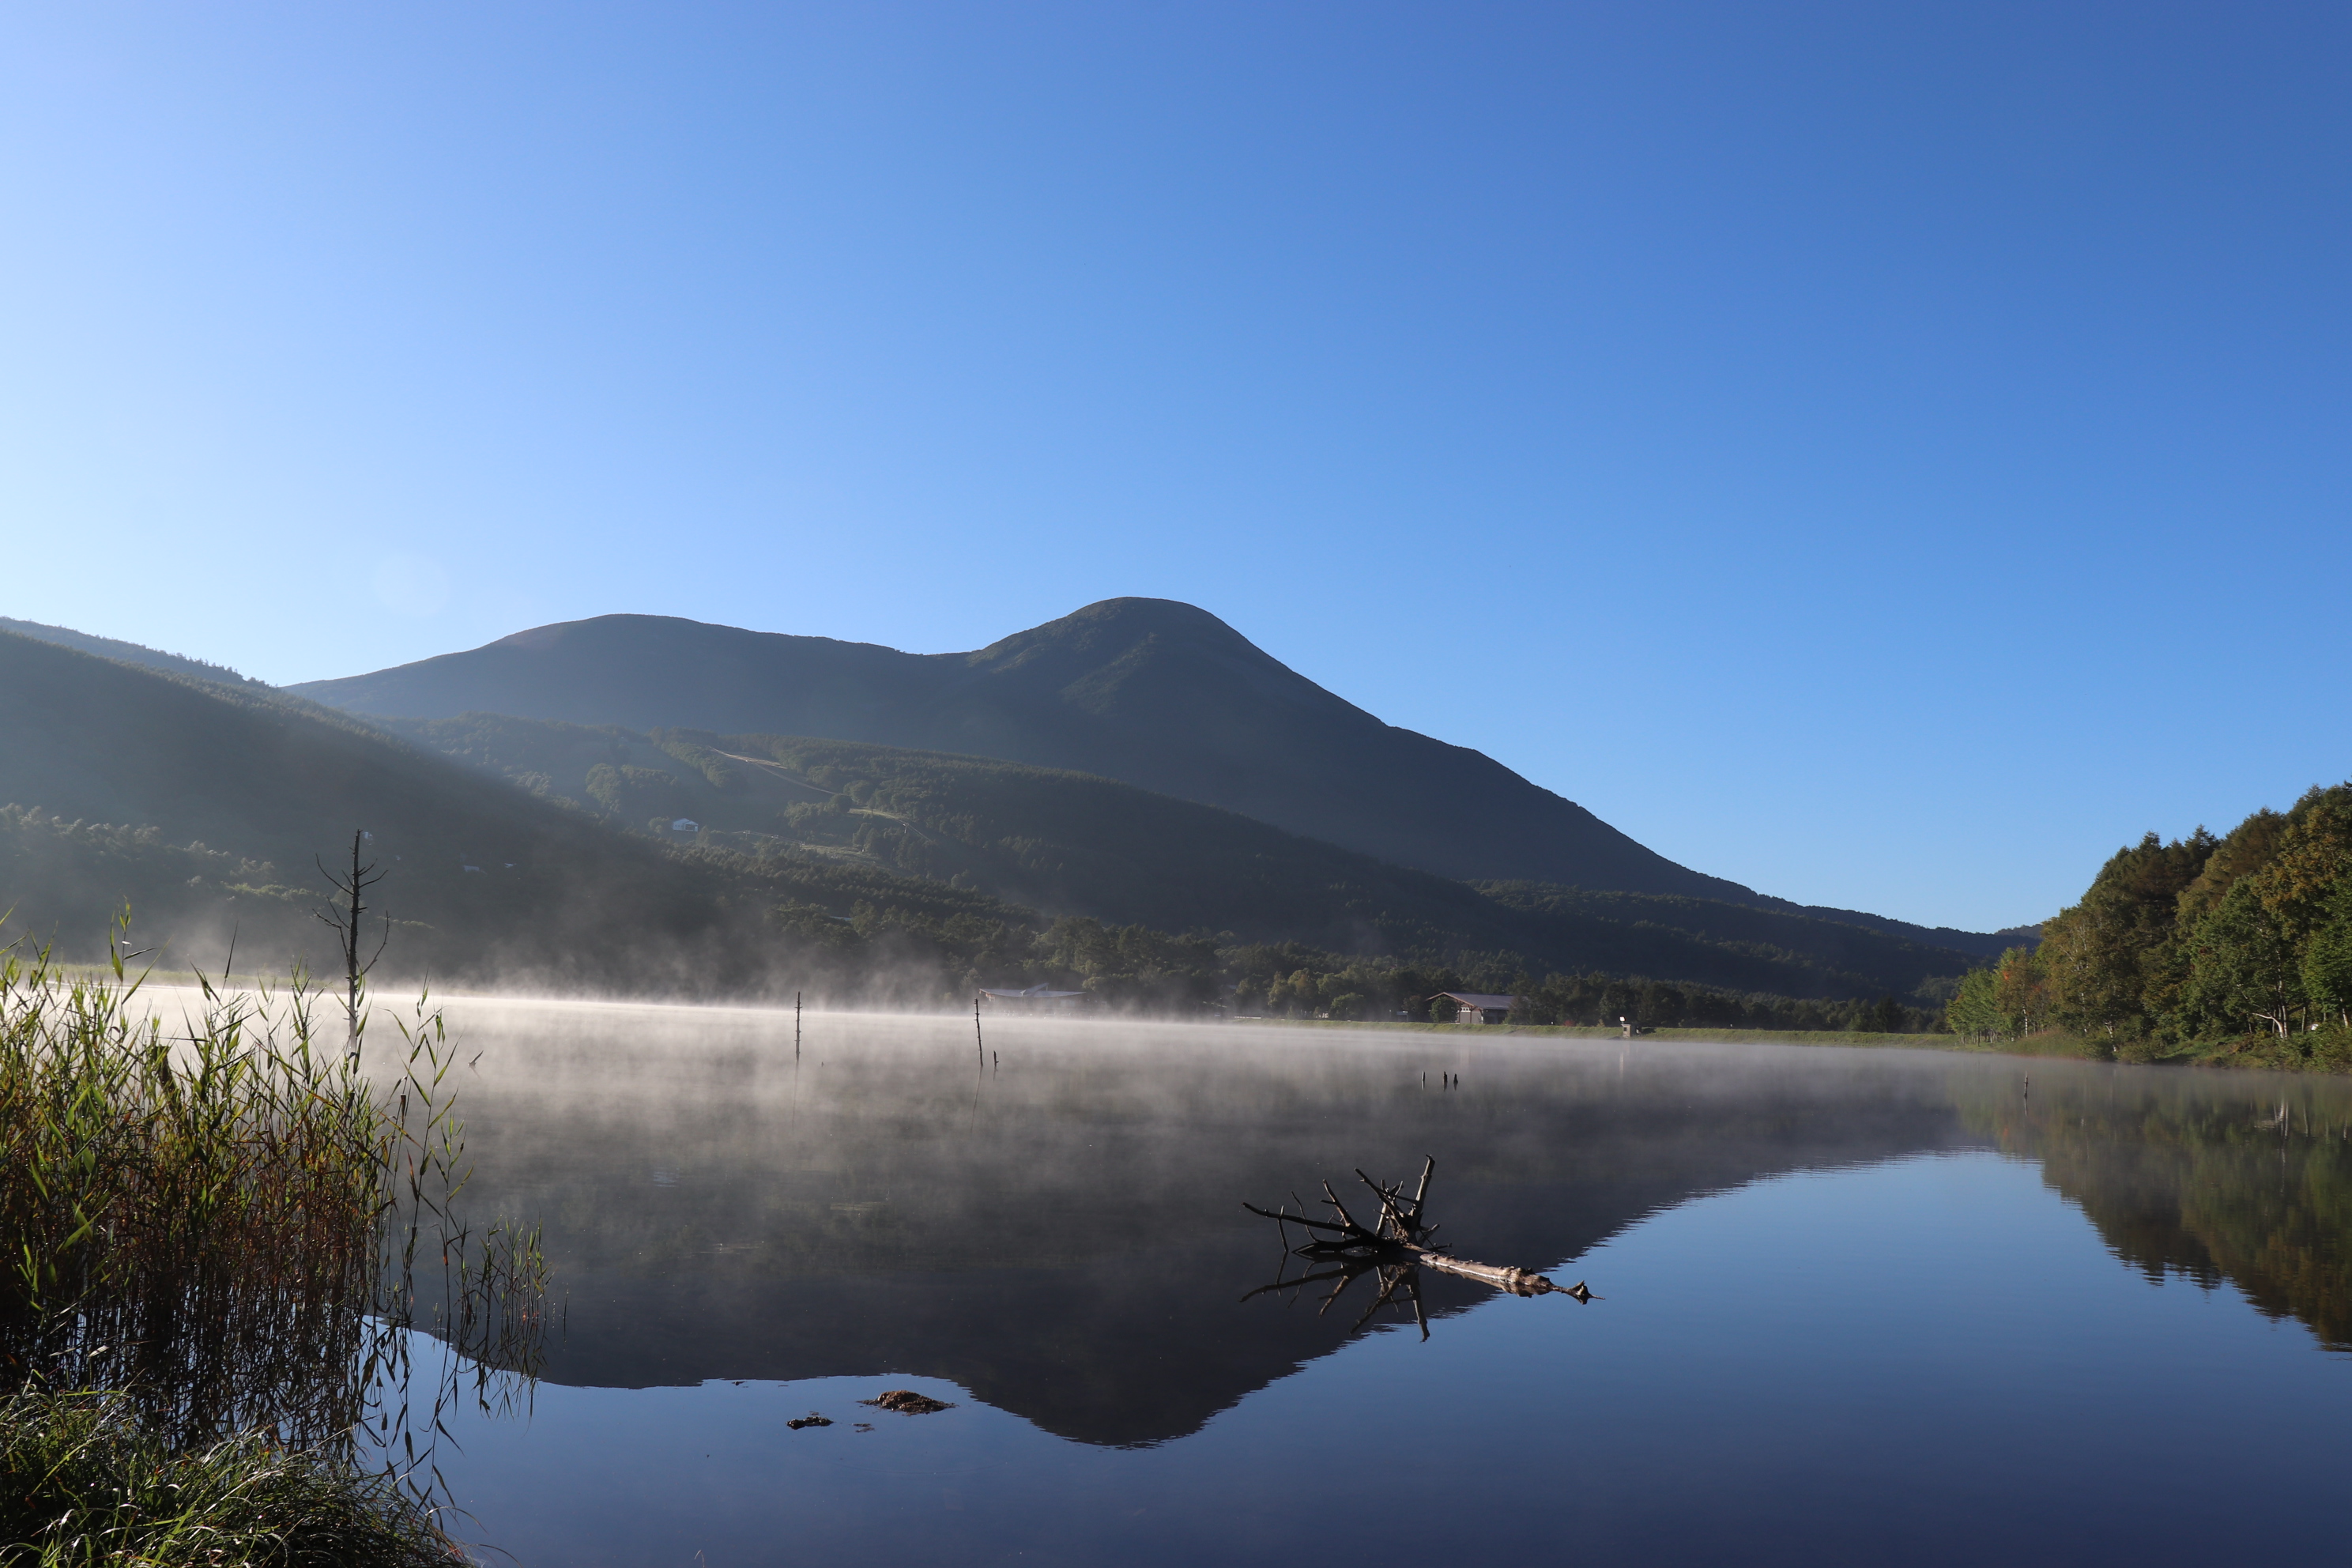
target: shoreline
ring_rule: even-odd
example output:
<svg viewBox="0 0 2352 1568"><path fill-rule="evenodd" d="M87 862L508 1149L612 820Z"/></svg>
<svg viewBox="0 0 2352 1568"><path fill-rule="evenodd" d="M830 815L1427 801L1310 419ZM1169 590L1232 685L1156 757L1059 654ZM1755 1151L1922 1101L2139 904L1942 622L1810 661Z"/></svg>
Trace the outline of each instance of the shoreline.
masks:
<svg viewBox="0 0 2352 1568"><path fill-rule="evenodd" d="M1631 1037L1661 1042L1838 1047L1951 1051L1956 1053L2241 1071L2302 1072L2323 1076L2352 1074L2352 1037L2338 1029L2284 1038L2259 1036L2129 1054L2133 1047L2150 1047L2160 1042L2125 1041L2124 1052L2111 1051L2100 1041L2059 1031L2042 1031L2017 1040L1986 1040L1947 1034L1853 1031L1779 1031L1733 1028L1658 1027ZM1619 1029L1578 1026L1490 1025L1475 1026L1391 1020L1349 1021L1253 1017L1230 1020L1234 1023L1274 1027L1371 1030L1589 1040L1627 1040Z"/></svg>
<svg viewBox="0 0 2352 1568"><path fill-rule="evenodd" d="M2113 1050L2103 1042L2061 1031L2040 1031L2017 1040L1990 1040L1942 1033L1804 1031L1664 1026L1646 1030L1633 1039L1665 1042L1934 1050L2235 1071L2301 1072L2323 1076L2352 1075L2352 1034L2337 1027L2292 1037L2257 1036L2164 1047L2161 1042L2128 1041ZM1499 1024L1476 1026L1391 1019L1349 1020L1246 1016L1207 1019L1139 1015L1060 1015L1067 1022L1199 1023L1300 1029L1374 1031L1596 1041L1627 1039L1617 1027ZM606 995L565 997L453 989L432 993L432 1002L630 1006L693 1006L790 1012L791 1003L773 999ZM282 995L287 979L233 974L212 982L222 992L257 994L264 984ZM54 963L52 971L71 978L112 983L110 967L101 963ZM155 970L143 976L148 986L161 989L194 988L194 975ZM376 1007L391 1014L401 992L395 984L377 988ZM866 1011L820 1004L813 1012ZM939 1009L940 1016L961 1016L960 1009ZM334 999L314 984L313 997ZM878 1008L873 1012L905 1013L909 1009Z"/></svg>

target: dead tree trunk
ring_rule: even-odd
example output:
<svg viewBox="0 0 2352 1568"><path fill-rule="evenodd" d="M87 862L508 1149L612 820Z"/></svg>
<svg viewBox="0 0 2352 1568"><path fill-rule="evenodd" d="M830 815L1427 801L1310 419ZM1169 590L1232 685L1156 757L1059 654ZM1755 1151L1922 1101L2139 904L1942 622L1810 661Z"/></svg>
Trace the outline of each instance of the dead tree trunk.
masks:
<svg viewBox="0 0 2352 1568"><path fill-rule="evenodd" d="M385 877L374 862L362 863L362 845L373 836L363 830L354 830L349 877L329 870L313 856L321 872L341 901L313 911L317 918L335 931L344 963L349 1058L355 1065L359 1059L364 1026L362 1001L367 973L372 970L388 941L391 922L385 918L384 931L374 953L362 963L360 955L363 942L362 921L369 908L363 901L368 890Z"/></svg>
<svg viewBox="0 0 2352 1568"><path fill-rule="evenodd" d="M1571 1287L1559 1287L1547 1277L1515 1267L1491 1265L1454 1258L1425 1248L1407 1247L1404 1251L1419 1266L1483 1283L1517 1296L1534 1296L1558 1291L1582 1299L1592 1299L1581 1281Z"/></svg>
<svg viewBox="0 0 2352 1568"><path fill-rule="evenodd" d="M1277 1222L1289 1255L1337 1266L1296 1280L1277 1280L1251 1295L1325 1279L1339 1279L1324 1310L1361 1273L1379 1270L1381 1291L1358 1325L1405 1291L1425 1339L1428 1331L1420 1300L1416 1270L1424 1268L1481 1283L1522 1297L1559 1292L1583 1302L1596 1299L1582 1281L1562 1288L1538 1272L1459 1258L1431 1239L1438 1226L1426 1222L1425 1208L1435 1161L1428 1157L1412 1199L1402 1197L1402 1184L1382 1185L1359 1169L1355 1173L1374 1196L1379 1213L1369 1226L1353 1216L1327 1181L1322 1185L1325 1204L1336 1218L1311 1216L1301 1201L1296 1213L1286 1206L1269 1211L1244 1202L1247 1211ZM1304 1245L1288 1248L1287 1226L1296 1224L1307 1235Z"/></svg>

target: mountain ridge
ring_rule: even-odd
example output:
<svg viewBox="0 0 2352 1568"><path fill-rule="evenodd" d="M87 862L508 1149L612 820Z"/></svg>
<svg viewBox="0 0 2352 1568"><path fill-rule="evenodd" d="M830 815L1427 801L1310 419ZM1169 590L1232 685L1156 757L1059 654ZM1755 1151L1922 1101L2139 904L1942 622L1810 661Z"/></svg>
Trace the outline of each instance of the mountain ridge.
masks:
<svg viewBox="0 0 2352 1568"><path fill-rule="evenodd" d="M1387 863L1223 809L1154 794L1115 780L952 753L918 752L835 740L668 730L653 734L480 713L445 721L379 721L401 737L535 791L657 836L681 816L698 823L698 840L760 858L782 853L821 857L976 889L1017 907L1168 931L1221 931L1245 943L1293 941L1354 953L1515 952L1533 966L1667 973L1702 984L1787 995L1915 994L1924 980L1958 976L1974 956L1840 922L1707 900L1520 885L1477 886Z"/></svg>
<svg viewBox="0 0 2352 1568"><path fill-rule="evenodd" d="M1628 895L1598 905L1567 889L1514 889L1498 898L1455 879L1394 866L1234 813L1090 775L836 741L668 731L657 737L492 715L457 721L371 722L257 683L233 687L0 630L0 908L12 911L0 941L22 937L88 954L127 899L143 947L167 952L169 963L332 966L317 856L336 859L361 827L390 879L373 902L398 921L385 973L614 993L757 994L786 989L869 1003L929 1005L971 984L1080 982L1116 1005L1208 1005L1230 972L1264 991L1273 973L1357 973L1411 1000L1463 982L1429 977L1463 964L1503 984L1543 970L1652 976L1769 998L1770 1016L1843 1016L1872 994L1927 995L1971 961L1842 926ZM741 826L680 835L671 819L688 811Z"/></svg>
<svg viewBox="0 0 2352 1568"><path fill-rule="evenodd" d="M36 640L167 673L237 687L261 687L266 684L226 667L122 640L81 632L72 628L0 616L0 631L8 631Z"/></svg>
<svg viewBox="0 0 2352 1568"><path fill-rule="evenodd" d="M507 976L569 987L656 990L688 974L746 987L783 956L829 984L840 967L788 950L765 910L782 902L893 901L912 917L989 926L1023 917L981 894L841 867L751 868L679 854L346 715L267 687L204 680L0 629L0 881L1 940L60 941L67 954L88 953L113 911L129 900L144 944L164 938L173 964L234 949L269 971L289 957L330 966L326 930L313 917L325 888L315 857L348 850L357 828L373 835L366 852L392 875L374 902L399 922L387 963L406 974Z"/></svg>
<svg viewBox="0 0 2352 1568"><path fill-rule="evenodd" d="M307 698L376 718L446 718L471 710L588 723L817 736L982 756L1096 774L1231 810L1390 860L1455 878L1520 875L1705 897L1742 896L1749 890L1676 865L1478 752L1391 726L1281 665L1209 613L1170 600L1108 600L970 652L916 656L875 645L712 626L675 617L612 616L537 627L471 650L358 677L289 687Z"/></svg>
<svg viewBox="0 0 2352 1568"><path fill-rule="evenodd" d="M1712 900L1842 921L1915 941L1988 954L2000 949L1993 935L1918 926L1858 911L1817 910L1682 867L1477 751L1389 724L1283 665L1211 613L1173 600L1109 599L968 652L917 655L873 644L709 625L682 618L616 615L534 627L475 648L353 677L301 683L287 689L352 712L382 719L446 719L478 711L578 723L807 736L971 755L1097 775L1232 811L1381 859L1462 880L1519 881Z"/></svg>

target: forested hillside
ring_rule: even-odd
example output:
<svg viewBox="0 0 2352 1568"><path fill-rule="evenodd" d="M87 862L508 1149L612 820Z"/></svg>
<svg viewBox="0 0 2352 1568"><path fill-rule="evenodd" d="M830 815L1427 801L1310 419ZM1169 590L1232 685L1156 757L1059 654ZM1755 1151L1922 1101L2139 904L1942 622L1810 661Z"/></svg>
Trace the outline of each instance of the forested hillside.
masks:
<svg viewBox="0 0 2352 1568"><path fill-rule="evenodd" d="M1968 960L1864 929L1736 906L1523 884L1482 889L1384 863L1219 809L1062 771L847 742L667 730L654 734L487 716L404 725L407 739L253 683L211 681L0 632L0 894L12 934L93 952L121 901L166 963L221 963L234 940L243 971L329 959L319 858L341 858L357 828L389 875L379 905L393 920L384 974L633 993L751 994L798 989L841 999L934 1003L986 984L1076 984L1112 1001L1183 1009L1225 1001L1253 1010L1349 1017L1414 1014L1433 990L1524 991L1528 1016L1808 1026L1923 1023L1921 1009Z"/></svg>
<svg viewBox="0 0 2352 1568"><path fill-rule="evenodd" d="M1969 956L1858 927L1717 902L1515 884L1480 888L1384 863L1231 813L1076 773L836 741L666 729L648 733L475 714L450 721L383 721L399 734L659 838L682 816L696 823L696 842L755 858L798 857L950 882L1046 912L1164 930L1217 931L1238 942L1289 942L1330 952L1453 962L1463 953L1494 954L1507 969L1660 976L1733 990L1832 999L1893 993L1917 1000L1967 968Z"/></svg>
<svg viewBox="0 0 2352 1568"><path fill-rule="evenodd" d="M2287 812L2259 810L2222 838L2203 830L2167 843L2152 833L2111 858L2081 900L2043 925L2038 949L2011 951L1996 965L1969 974L1948 1011L1951 1026L1962 1033L2019 1035L2047 1026L2074 1031L2129 1058L2160 1057L2178 1047L2257 1035L2317 1050L2340 1048L2328 1036L2352 1033L2352 784L2311 790Z"/></svg>
<svg viewBox="0 0 2352 1568"><path fill-rule="evenodd" d="M386 973L641 991L800 984L933 995L978 964L1026 973L1034 917L976 891L900 878L853 864L754 863L719 852L680 852L423 751L316 706L258 689L190 680L0 632L0 906L12 911L7 931L84 955L101 941L112 909L129 899L138 937L173 962L222 963L234 934L243 967L274 968L299 955L320 966L331 945L312 915L326 889L313 857L343 857L357 828L388 874L379 904L394 920Z"/></svg>
<svg viewBox="0 0 2352 1568"><path fill-rule="evenodd" d="M1676 865L1476 752L1386 724L1277 662L1209 613L1171 600L1108 600L971 653L918 656L872 645L750 631L663 617L620 615L535 628L478 649L294 689L326 703L378 717L439 718L482 710L585 723L820 736L1031 763L1113 778L1179 798L1226 807L1286 829L1448 877L1523 877L1638 890L1739 897L1747 890Z"/></svg>
<svg viewBox="0 0 2352 1568"><path fill-rule="evenodd" d="M1171 600L1107 600L972 653L918 656L868 644L754 632L665 617L617 616L533 628L478 649L294 689L354 712L385 718L450 719L472 710L647 731L675 725L719 733L814 736L1025 763L1121 781L1166 796L1223 807L1303 837L1450 879L1518 880L1733 902L1874 930L1913 944L1993 955L2004 943L1977 933L1922 928L1857 911L1806 908L1676 865L1476 751L1388 725L1279 663L1209 613ZM1475 738L1493 719L1472 704L1462 711L1459 732Z"/></svg>
<svg viewBox="0 0 2352 1568"><path fill-rule="evenodd" d="M0 616L1 630L110 658L200 679L241 686L260 686L230 668L116 639L94 636L69 628Z"/></svg>

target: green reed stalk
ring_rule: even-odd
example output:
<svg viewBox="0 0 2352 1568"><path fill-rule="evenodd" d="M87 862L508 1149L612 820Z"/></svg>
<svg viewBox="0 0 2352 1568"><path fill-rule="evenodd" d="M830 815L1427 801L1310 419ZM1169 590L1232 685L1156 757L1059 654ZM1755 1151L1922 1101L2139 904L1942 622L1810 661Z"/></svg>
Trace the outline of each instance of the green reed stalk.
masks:
<svg viewBox="0 0 2352 1568"><path fill-rule="evenodd" d="M496 1224L478 1235L455 1210L467 1171L448 1077L455 1060L439 1017L423 1003L403 1026L409 1058L386 1087L367 1079L346 1050L313 1048L312 994L300 970L276 994L226 997L204 984L200 1007L173 1033L144 1006L122 951L127 912L110 941L111 982L71 979L46 953L0 952L0 1392L54 1397L63 1391L112 1390L135 1415L136 1437L174 1455L226 1454L223 1441L302 1454L318 1473L353 1476L362 1436L402 1457L402 1478L428 1473L437 1402L456 1389L435 1383L435 1420L416 1422L406 1329L424 1326L471 1358L483 1391L508 1368L528 1377L536 1361L546 1276L536 1231ZM127 1417L111 1407L96 1430L120 1447Z"/></svg>

